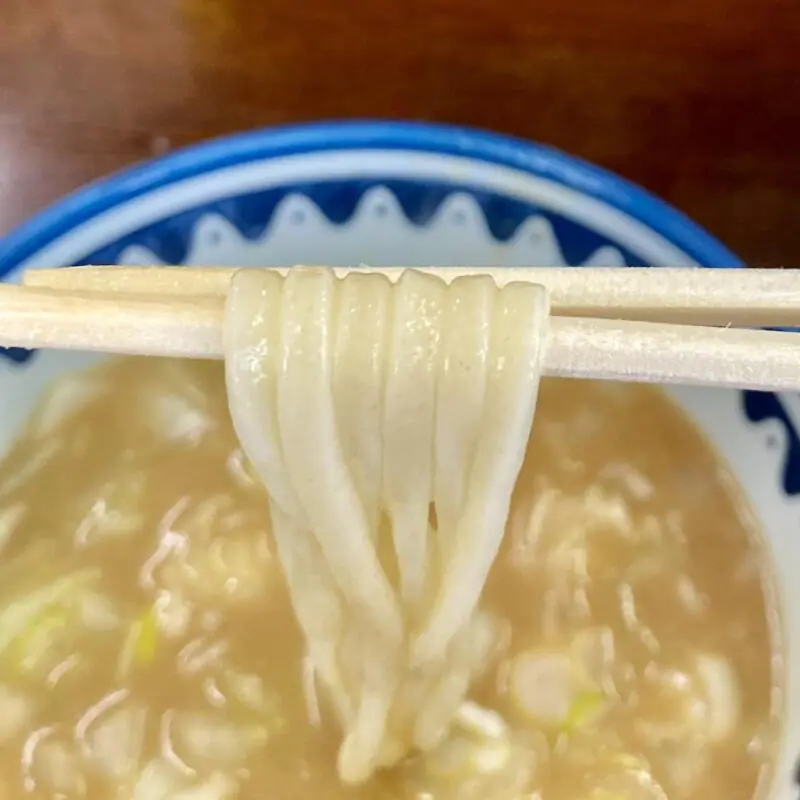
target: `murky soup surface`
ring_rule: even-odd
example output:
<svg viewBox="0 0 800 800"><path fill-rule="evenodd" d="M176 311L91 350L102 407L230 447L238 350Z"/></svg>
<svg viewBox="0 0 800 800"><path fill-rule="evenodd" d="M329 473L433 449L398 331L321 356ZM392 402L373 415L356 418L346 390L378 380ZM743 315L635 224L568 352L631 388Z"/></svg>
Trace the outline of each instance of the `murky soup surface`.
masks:
<svg viewBox="0 0 800 800"><path fill-rule="evenodd" d="M502 623L504 634L448 738L440 747L353 789L338 782L335 759L342 735L315 689L270 535L266 493L244 460L229 419L221 365L125 358L61 380L38 408L0 469L0 797L58 800L224 800L378 798L384 800L631 800L658 798L752 799L770 782L782 714L782 654L769 560L737 484L687 418L658 389L545 379L502 550L491 573L482 604Z"/></svg>

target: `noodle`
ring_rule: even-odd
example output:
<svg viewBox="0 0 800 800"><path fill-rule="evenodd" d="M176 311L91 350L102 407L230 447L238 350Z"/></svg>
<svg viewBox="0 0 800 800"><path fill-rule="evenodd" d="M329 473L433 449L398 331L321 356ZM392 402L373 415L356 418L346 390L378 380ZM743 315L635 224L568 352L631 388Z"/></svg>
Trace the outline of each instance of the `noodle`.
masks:
<svg viewBox="0 0 800 800"><path fill-rule="evenodd" d="M437 278L408 270L394 286L381 275L352 274L338 280L330 269L295 269L285 279L270 271L245 270L235 273L228 298L225 328L226 376L232 420L243 449L267 487L276 547L313 666L338 716L345 735L337 763L342 780L360 784L379 767L394 764L412 748L431 749L444 738L495 638L492 618L476 609L484 583L503 536L512 492L530 435L547 332L548 302L544 287L511 283L500 290L489 277L458 278L449 286Z"/></svg>

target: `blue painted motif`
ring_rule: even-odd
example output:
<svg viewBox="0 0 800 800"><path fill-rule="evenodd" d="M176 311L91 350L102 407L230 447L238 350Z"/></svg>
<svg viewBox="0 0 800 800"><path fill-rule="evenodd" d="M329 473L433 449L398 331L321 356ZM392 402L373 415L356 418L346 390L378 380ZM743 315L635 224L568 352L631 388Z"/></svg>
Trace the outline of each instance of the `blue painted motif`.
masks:
<svg viewBox="0 0 800 800"><path fill-rule="evenodd" d="M38 352L34 350L28 350L20 348L4 348L0 347L0 357L20 365L27 363Z"/></svg>
<svg viewBox="0 0 800 800"><path fill-rule="evenodd" d="M201 205L142 228L80 259L83 264L116 264L121 253L130 246L141 246L153 252L166 263L181 264L185 261L195 227L200 218L210 213L218 214L232 224L243 236L252 241L261 237L268 226L279 203L289 194L304 195L314 202L331 223L344 224L351 219L364 193L379 186L387 188L393 193L409 221L423 227L428 224L443 202L454 193L466 193L475 199L482 210L491 234L500 242L506 242L530 216L542 216L550 223L568 264L578 264L586 260L600 247L610 245L618 249L629 266L645 266L641 259L615 242L558 214L546 212L531 204L466 185L447 183L373 179L292 184L273 189L241 195Z"/></svg>
<svg viewBox="0 0 800 800"><path fill-rule="evenodd" d="M748 420L754 423L761 423L768 420L775 420L780 424L784 431L788 445L786 458L782 468L782 488L790 496L800 494L800 440L791 420L776 394L764 392L744 391L742 395L743 411Z"/></svg>

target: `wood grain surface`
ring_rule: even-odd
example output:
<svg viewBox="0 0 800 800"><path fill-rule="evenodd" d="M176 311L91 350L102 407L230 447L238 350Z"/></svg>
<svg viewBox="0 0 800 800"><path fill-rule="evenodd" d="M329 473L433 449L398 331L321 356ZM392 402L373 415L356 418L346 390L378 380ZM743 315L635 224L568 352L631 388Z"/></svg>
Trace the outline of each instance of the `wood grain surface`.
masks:
<svg viewBox="0 0 800 800"><path fill-rule="evenodd" d="M261 125L322 118L357 117L406 118L470 124L536 139L584 157L631 178L680 207L755 266L800 264L800 0L467 0L266 0L0 0L0 234L69 190L127 164L211 136Z"/></svg>

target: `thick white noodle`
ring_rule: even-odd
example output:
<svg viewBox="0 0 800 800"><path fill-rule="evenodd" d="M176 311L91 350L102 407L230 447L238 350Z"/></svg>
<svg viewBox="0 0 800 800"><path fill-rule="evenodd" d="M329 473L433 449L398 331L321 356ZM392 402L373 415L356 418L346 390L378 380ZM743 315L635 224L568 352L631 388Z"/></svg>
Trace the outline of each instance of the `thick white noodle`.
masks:
<svg viewBox="0 0 800 800"><path fill-rule="evenodd" d="M381 433L384 409L385 374L389 328L391 320L391 285L379 274L353 274L340 284L333 375L333 395L340 442L346 463L363 504L371 534L376 537L379 528L383 462L383 439Z"/></svg>
<svg viewBox="0 0 800 800"><path fill-rule="evenodd" d="M413 608L419 604L426 586L430 557L427 538L429 511L432 496L435 413L435 399L440 331L441 307L445 286L438 278L407 270L393 288L394 310L384 417L383 497L392 532L403 600Z"/></svg>
<svg viewBox="0 0 800 800"><path fill-rule="evenodd" d="M279 366L278 353L280 334L282 279L270 271L259 272L242 270L234 274L227 299L224 336L226 379L229 407L235 430L245 453L268 488L272 502L281 506L285 512L295 517L300 513L295 495L288 481L279 442L276 402Z"/></svg>
<svg viewBox="0 0 800 800"><path fill-rule="evenodd" d="M547 330L548 300L542 287L513 283L499 290L490 277L462 278L447 287L439 279L409 271L393 287L384 276L352 274L338 280L329 269L294 269L284 278L270 271L246 270L235 273L227 301L225 335L226 375L232 419L243 449L268 489L274 540L310 658L345 731L337 765L343 781L361 783L380 767L396 763L413 748L431 749L443 739L498 638L495 620L477 609L482 588L503 536L512 492L529 439ZM435 511L435 528L429 522L431 504Z"/></svg>
<svg viewBox="0 0 800 800"><path fill-rule="evenodd" d="M456 279L447 289L443 312L440 369L438 378L435 438L435 459L434 496L438 531L437 542L441 564L449 557L465 497L469 472L472 463L484 409L493 302L498 288L490 276L476 276Z"/></svg>
<svg viewBox="0 0 800 800"><path fill-rule="evenodd" d="M439 744L446 734L450 723L464 700L472 678L472 665L469 658L470 649L469 642L472 631L470 625L455 640L441 666L437 678L429 687L423 699L414 710L413 739L414 745L424 751L430 750Z"/></svg>
<svg viewBox="0 0 800 800"><path fill-rule="evenodd" d="M549 302L546 289L534 284L510 284L496 293L492 325L487 392L480 433L453 551L443 566L443 574L439 590L426 626L413 645L413 663L420 663L440 659L457 633L471 618L501 542L508 516L512 492L524 458L535 412L541 368L545 350Z"/></svg>
<svg viewBox="0 0 800 800"><path fill-rule="evenodd" d="M382 643L382 632L371 632L354 626L341 646L342 655L358 660L358 668L347 670L350 677L357 676L353 693L359 695L354 722L345 738L339 753L338 770L343 779L351 783L361 783L370 777L380 759L381 750L387 734L387 725L394 695L397 688L398 667L402 662L401 649Z"/></svg>
<svg viewBox="0 0 800 800"><path fill-rule="evenodd" d="M292 605L307 642L309 658L325 684L340 721L345 728L351 724L355 710L338 663L338 648L345 622L343 603L327 564L310 531L297 526L278 506L271 508L271 522L278 555L289 590Z"/></svg>
<svg viewBox="0 0 800 800"><path fill-rule="evenodd" d="M244 451L270 492L270 513L274 538L295 611L309 646L309 655L332 695L332 700L344 722L352 716L336 661L336 651L343 626L341 600L331 573L319 547L313 537L286 474L278 436L277 409L277 385L280 333L282 280L268 271L245 271L234 274L227 300L225 337L226 357L226 381L231 415L235 431Z"/></svg>
<svg viewBox="0 0 800 800"><path fill-rule="evenodd" d="M332 349L335 278L331 270L292 270L285 279L281 325L280 361L281 365L278 381L278 422L285 467L315 536L342 592L359 615L365 615L394 642L402 638L402 619L393 591L382 569L367 526L367 519L350 475L346 470L338 438L332 394Z"/></svg>

